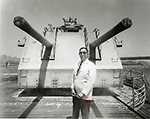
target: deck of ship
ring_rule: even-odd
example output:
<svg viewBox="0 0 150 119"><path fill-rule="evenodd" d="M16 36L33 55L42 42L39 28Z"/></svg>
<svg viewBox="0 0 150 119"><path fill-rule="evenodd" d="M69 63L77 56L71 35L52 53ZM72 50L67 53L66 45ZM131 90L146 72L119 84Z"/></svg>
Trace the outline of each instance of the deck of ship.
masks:
<svg viewBox="0 0 150 119"><path fill-rule="evenodd" d="M17 80L16 80L12 78L2 78L0 84L0 113L0 118L50 118L54 119L57 118L61 119L62 118L64 119L70 117L72 113L72 97L68 95L64 95L63 92L58 92L61 94L59 95L52 89L45 89L39 92L39 90L33 89L26 89L28 90L23 89L19 89L17 86ZM94 97L92 105L90 111L90 119L102 118L107 119L140 119L140 117L133 112L131 111L124 105L115 98L110 95L105 89L97 89Z"/></svg>

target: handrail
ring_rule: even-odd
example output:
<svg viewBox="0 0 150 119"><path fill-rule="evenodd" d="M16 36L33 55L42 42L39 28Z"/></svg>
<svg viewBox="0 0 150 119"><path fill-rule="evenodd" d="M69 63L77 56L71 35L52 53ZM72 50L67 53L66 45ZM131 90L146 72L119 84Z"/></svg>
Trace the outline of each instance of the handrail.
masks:
<svg viewBox="0 0 150 119"><path fill-rule="evenodd" d="M135 91L135 92L138 91L142 90L142 88L145 92L145 84L143 86L136 90ZM144 89L143 89L143 88L144 88Z"/></svg>
<svg viewBox="0 0 150 119"><path fill-rule="evenodd" d="M139 71L129 70L123 70L126 71L125 75L122 77L125 79L124 82L125 85L132 87L132 99L129 101L128 101L127 105L128 103L130 107L131 106L134 110L138 110L139 109L144 105L146 98L146 86L144 80L144 73Z"/></svg>

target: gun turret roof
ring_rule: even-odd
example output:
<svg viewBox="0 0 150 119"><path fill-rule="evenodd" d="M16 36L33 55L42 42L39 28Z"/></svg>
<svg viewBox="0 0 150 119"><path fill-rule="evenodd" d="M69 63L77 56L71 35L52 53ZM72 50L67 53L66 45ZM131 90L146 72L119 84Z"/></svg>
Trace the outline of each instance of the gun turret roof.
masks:
<svg viewBox="0 0 150 119"><path fill-rule="evenodd" d="M82 29L84 25L80 24L77 23L77 18L74 19L70 17L67 19L63 18L64 24L65 25L63 25L59 28L65 32L80 32L78 31Z"/></svg>

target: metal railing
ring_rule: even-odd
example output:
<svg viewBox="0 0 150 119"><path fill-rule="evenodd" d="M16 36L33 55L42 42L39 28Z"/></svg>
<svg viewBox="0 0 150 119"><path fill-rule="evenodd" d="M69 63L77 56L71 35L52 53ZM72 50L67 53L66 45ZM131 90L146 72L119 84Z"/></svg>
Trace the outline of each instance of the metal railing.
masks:
<svg viewBox="0 0 150 119"><path fill-rule="evenodd" d="M141 108L144 104L146 99L146 85L147 85L145 81L145 77L143 72L136 71L132 70L125 70L123 71L124 73L123 80L123 84L132 88L132 96L131 96L129 101L127 102L127 106L128 105L135 110L137 110Z"/></svg>

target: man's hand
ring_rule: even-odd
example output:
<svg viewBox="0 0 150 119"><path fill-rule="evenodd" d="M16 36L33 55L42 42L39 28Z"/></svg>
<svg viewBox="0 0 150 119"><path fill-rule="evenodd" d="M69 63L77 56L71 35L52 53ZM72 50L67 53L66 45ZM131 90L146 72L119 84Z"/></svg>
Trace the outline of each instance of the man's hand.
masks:
<svg viewBox="0 0 150 119"><path fill-rule="evenodd" d="M72 96L77 96L73 88L72 90L71 88Z"/></svg>
<svg viewBox="0 0 150 119"><path fill-rule="evenodd" d="M76 94L75 93L74 89L71 89L72 94Z"/></svg>
<svg viewBox="0 0 150 119"><path fill-rule="evenodd" d="M79 98L81 98L85 95L81 92L78 94Z"/></svg>

